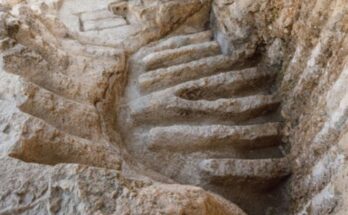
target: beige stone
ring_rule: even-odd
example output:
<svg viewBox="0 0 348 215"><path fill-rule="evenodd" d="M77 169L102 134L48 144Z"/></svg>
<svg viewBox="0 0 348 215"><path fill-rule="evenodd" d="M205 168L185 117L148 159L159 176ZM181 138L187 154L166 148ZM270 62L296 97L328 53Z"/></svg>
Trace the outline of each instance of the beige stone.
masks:
<svg viewBox="0 0 348 215"><path fill-rule="evenodd" d="M11 158L2 156L0 159L2 164L0 168L1 172L0 178L2 183L6 183L6 186L1 186L0 190L2 194L0 205L2 214L114 214L178 214L185 213L194 215L211 214L227 215L231 214L236 215L244 215L245 213L238 208L220 197L195 187L179 185L163 185L130 179L122 177L119 172L113 170L77 165L67 164L63 164L53 167L42 165L25 163Z"/></svg>
<svg viewBox="0 0 348 215"><path fill-rule="evenodd" d="M313 215L346 214L346 133L348 126L347 49L348 0L288 0L128 0L2 0L0 7L0 214L114 214L135 215L150 214L245 215L283 214Z"/></svg>

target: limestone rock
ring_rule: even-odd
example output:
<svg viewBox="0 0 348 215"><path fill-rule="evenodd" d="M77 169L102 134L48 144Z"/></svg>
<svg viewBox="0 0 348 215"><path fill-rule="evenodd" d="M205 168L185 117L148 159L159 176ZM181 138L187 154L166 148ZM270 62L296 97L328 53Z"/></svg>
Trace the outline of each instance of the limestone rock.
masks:
<svg viewBox="0 0 348 215"><path fill-rule="evenodd" d="M140 214L180 214L185 213L195 215L207 214L232 215L245 215L240 209L217 196L206 192L199 188L180 185L168 185L152 184L151 182L128 179L121 176L119 172L112 170L70 164L53 167L42 165L26 163L7 157L2 156L0 159L2 165L0 167L1 172L0 177L2 183L6 184L6 186L0 186L1 200L0 204L1 214Z"/></svg>
<svg viewBox="0 0 348 215"><path fill-rule="evenodd" d="M0 5L0 214L110 214L139 215L143 214L270 215L277 214L315 215L346 214L346 135L348 127L348 57L347 0L267 0L30 0L1 0Z"/></svg>
<svg viewBox="0 0 348 215"><path fill-rule="evenodd" d="M281 150L283 146L276 124L276 119L271 119L274 112L279 106L279 100L270 87L275 80L276 72L264 70L260 65L240 65L239 55L226 56L222 54L221 48L211 36L210 32L205 31L186 35L177 35L169 37L144 47L135 53L130 63L130 77L136 82L127 86L124 98L124 103L121 107L118 125L130 153L137 159L142 161L147 166L166 176L185 184L195 184L222 194L221 189L230 189L229 198L239 205L244 204L244 208L249 208L249 213L256 213L262 209L247 202L249 197L244 198L240 196L239 188L245 192L258 192L274 187L280 187L283 181L291 172L288 163L286 152ZM263 198L257 196L263 194L253 194L255 199ZM276 201L272 195L267 201ZM257 122L256 118L263 119ZM158 160L164 161L159 164Z"/></svg>
<svg viewBox="0 0 348 215"><path fill-rule="evenodd" d="M1 172L0 177L1 181L0 192L1 193L0 210L1 214L43 214L47 213L47 208L46 204L48 196L50 172L49 167L37 164L28 164L5 156L1 156L1 166L0 164Z"/></svg>
<svg viewBox="0 0 348 215"><path fill-rule="evenodd" d="M106 47L99 43L85 43L84 32L91 35L117 27L113 22L119 20L122 25L127 25L128 20L123 21L107 11L81 11L82 28L78 34L69 25L65 26L58 18L70 4L63 1L18 2L6 1L1 16L1 34L0 111L1 193L0 214L165 214L245 214L242 210L233 204L214 194L209 193L200 188L180 185L168 185L155 181L155 174L145 173L152 177L142 176L140 172L132 174L139 164L132 164L120 143L119 136L113 130L114 112L124 85L125 54L127 50L121 50L114 47ZM198 11L202 2L192 1L189 8L184 7L188 4L174 3L157 5L163 17L157 20L164 32L170 31ZM174 13L176 5L182 5L182 10L188 9L190 13ZM110 31L100 35L105 42ZM172 13L170 19L164 20L166 13ZM136 179L126 178L127 173L133 175ZM129 27L136 29L140 24ZM149 36L154 40L157 35Z"/></svg>

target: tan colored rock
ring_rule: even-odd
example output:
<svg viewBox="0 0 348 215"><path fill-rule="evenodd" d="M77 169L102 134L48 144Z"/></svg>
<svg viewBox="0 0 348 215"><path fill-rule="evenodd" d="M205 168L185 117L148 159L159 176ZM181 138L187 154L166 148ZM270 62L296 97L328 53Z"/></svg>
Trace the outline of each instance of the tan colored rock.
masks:
<svg viewBox="0 0 348 215"><path fill-rule="evenodd" d="M271 146L280 144L279 134L280 126L278 123L268 123L266 124L243 126L225 126L221 125L199 126L192 126L182 125L152 128L149 132L147 143L149 148L152 150L157 150L161 149L168 150L181 150L186 152L193 150L218 147L222 145L230 145L234 147L247 148L266 148Z"/></svg>
<svg viewBox="0 0 348 215"><path fill-rule="evenodd" d="M142 162L148 167L166 176L185 184L200 185L220 194L227 194L223 191L228 186L230 198L249 206L244 206L252 214L257 214L266 207L259 205L251 209L249 195L256 199L260 199L262 194L253 194L272 187L277 189L284 179L291 174L286 157L286 151L281 150L283 146L281 138L277 138L278 129L271 116L279 106L280 101L270 88L275 79L276 74L273 70L260 66L253 67L241 64L239 55L228 56L221 54L221 48L206 31L192 34L172 36L146 46L134 55L130 63L130 83L127 87L124 99L125 103L121 105L120 116L118 124L130 154ZM266 204L275 204L280 199L275 200L271 197ZM249 194L240 197L240 189Z"/></svg>
<svg viewBox="0 0 348 215"><path fill-rule="evenodd" d="M346 179L345 136L348 126L347 49L348 51L347 0L288 0L128 0L2 0L0 7L0 214L207 214L245 214L239 207L251 215L277 214L316 215L345 214Z"/></svg>
<svg viewBox="0 0 348 215"><path fill-rule="evenodd" d="M210 214L227 215L242 215L246 214L237 207L218 196L208 193L200 188L178 185L167 185L153 184L150 182L128 179L121 176L119 172L112 170L75 165L59 165L55 167L26 163L7 157L1 156L0 160L2 164L0 167L1 172L0 176L1 182L6 184L6 186L0 186L0 192L2 201L0 202L1 214L113 214L179 214L186 213L194 215Z"/></svg>
<svg viewBox="0 0 348 215"><path fill-rule="evenodd" d="M69 64L69 59L68 55L64 51L59 48L59 42L46 26L32 11L31 9L25 6L18 7L18 14L17 18L12 18L7 19L6 25L9 33L9 37L14 39L25 46L37 52L51 64L56 67L63 69L67 68ZM41 40L37 40L37 38L41 38Z"/></svg>
<svg viewBox="0 0 348 215"><path fill-rule="evenodd" d="M84 56L81 52L77 55L71 56L66 55L69 59L69 65L65 65L56 54L65 52L59 37L52 32L51 23L42 20L44 15L39 14L26 5L17 5L12 14L5 15L4 25L9 33L4 34L4 38L9 37L16 43L14 47L7 47L1 54L0 89L1 153L10 155L28 162L34 162L46 164L76 163L115 169L119 169L121 165L119 150L104 138L102 127L101 117L94 103L103 100L104 94L110 83L110 77L116 73L123 65L122 60L123 56L118 52L117 56L100 55L88 62L91 56ZM91 61L99 61L98 65L93 65ZM57 25L55 31L59 31L61 26ZM83 74L84 78L78 78ZM17 32L12 29L19 29Z"/></svg>
<svg viewBox="0 0 348 215"><path fill-rule="evenodd" d="M113 13L116 15L125 16L127 15L128 11L128 2L126 1L119 1L117 2L113 2L108 5L108 9Z"/></svg>
<svg viewBox="0 0 348 215"><path fill-rule="evenodd" d="M79 15L82 23L81 33L73 32L71 26L65 26L57 17L70 5L63 1L7 2L8 9L3 13L1 39L12 43L2 43L0 82L0 149L1 157L0 214L163 214L246 214L233 204L214 194L209 193L200 188L180 185L168 185L157 182L141 173L132 173L140 164L134 164L121 145L119 137L113 129L114 112L124 83L125 51L106 44L87 42L83 35L98 34L106 42L111 32L120 26L127 27L128 21L115 16L104 9L97 11L81 10ZM170 25L161 24L164 32L171 30L198 11L196 5L207 5L193 0L186 9L187 3L177 2L159 5L162 17L170 11L172 19L156 21L164 21ZM191 12L178 14L173 9L178 5ZM217 51L217 43L206 46L207 53ZM149 171L144 174L156 179L156 175ZM123 174L133 175L136 179L125 178ZM147 40L156 38L158 36L149 34ZM23 161L16 160L7 156L18 158ZM130 41L135 38L126 38Z"/></svg>
<svg viewBox="0 0 348 215"><path fill-rule="evenodd" d="M49 167L37 164L31 164L22 162L5 156L0 156L1 163L0 167L1 171L0 178L1 182L0 189L1 196L0 207L0 214L28 214L32 215L37 214L43 214L47 213L47 203L49 188L49 184L50 172Z"/></svg>
<svg viewBox="0 0 348 215"><path fill-rule="evenodd" d="M102 142L99 143L77 137L66 132L60 130L41 119L22 112L9 102L0 100L0 126L1 134L0 139L1 143L0 154L8 154L19 159L29 162L33 162L47 164L72 163L77 163L115 169L120 169L120 162L117 150L113 147Z"/></svg>
<svg viewBox="0 0 348 215"><path fill-rule="evenodd" d="M245 214L244 212L230 204L229 204L222 198L212 194L204 192L201 188L191 187L192 186L169 185L155 185L146 188L141 191L138 198L140 203L135 206L135 214L151 214L158 210L157 207L162 208L157 212L165 214L186 214L209 215L213 214L219 215L230 214L241 215Z"/></svg>

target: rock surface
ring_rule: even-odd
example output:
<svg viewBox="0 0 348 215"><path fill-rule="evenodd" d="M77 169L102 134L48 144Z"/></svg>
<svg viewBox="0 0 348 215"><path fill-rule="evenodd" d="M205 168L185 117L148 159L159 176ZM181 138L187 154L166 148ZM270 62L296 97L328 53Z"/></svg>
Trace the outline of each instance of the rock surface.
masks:
<svg viewBox="0 0 348 215"><path fill-rule="evenodd" d="M170 2L161 4L147 1L143 3L136 1L130 2L131 13L126 12L126 16L120 17L107 9L109 2L82 1L83 7L76 7L72 1L9 1L1 2L1 51L0 92L0 164L0 214L198 214L244 215L245 213L238 207L219 196L197 187L173 184L173 181L143 168L132 159L123 149L119 135L114 130L115 107L118 103L126 79L125 60L126 54L182 25L184 31L191 32L194 28L201 29L194 23L203 21L191 16L208 17L209 2L193 1L187 2ZM146 17L151 13L142 11L147 9L155 10L157 17ZM74 21L82 21L82 28L74 26ZM161 184L168 181L172 184Z"/></svg>
<svg viewBox="0 0 348 215"><path fill-rule="evenodd" d="M132 214L263 215L283 214L313 215L346 214L347 178L348 80L347 42L348 0L131 0L1 0L0 8L0 214Z"/></svg>
<svg viewBox="0 0 348 215"><path fill-rule="evenodd" d="M304 1L265 1L221 0L214 3L213 8L214 20L216 28L215 34L219 42L227 47L226 52L242 52L247 56L252 53L264 50L270 54L266 62L283 62L279 68L280 73L278 77L279 94L282 99L282 116L284 120L283 139L291 147L290 154L293 174L289 181L289 187L291 198L291 212L295 214L324 214L335 213L339 199L339 189L334 186L345 187L344 182L336 182L338 173L342 178L344 174L343 166L344 158L341 148L348 144L346 140L338 146L339 140L347 130L347 103L345 98L348 93L346 88L342 83L347 81L346 77L347 51L347 1L343 0L333 1L322 0Z"/></svg>
<svg viewBox="0 0 348 215"><path fill-rule="evenodd" d="M26 163L4 156L0 157L1 164L0 169L1 173L0 176L1 182L7 185L0 187L1 199L0 205L1 209L0 214L123 214L185 214L202 215L209 214L226 215L230 214L241 215L246 214L237 207L218 196L208 193L200 188L181 185L163 185L150 182L125 178L121 176L120 172L113 170L73 164L59 165L53 167L36 164Z"/></svg>

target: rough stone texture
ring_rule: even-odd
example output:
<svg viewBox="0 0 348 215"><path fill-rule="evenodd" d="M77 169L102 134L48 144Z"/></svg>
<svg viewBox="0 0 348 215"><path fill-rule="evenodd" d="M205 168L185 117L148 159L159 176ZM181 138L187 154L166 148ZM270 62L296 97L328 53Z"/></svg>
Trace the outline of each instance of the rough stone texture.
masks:
<svg viewBox="0 0 348 215"><path fill-rule="evenodd" d="M312 215L347 214L347 182L348 78L347 44L348 0L149 0L1 0L0 8L0 214L205 214L209 215L230 214L270 215L277 214Z"/></svg>
<svg viewBox="0 0 348 215"><path fill-rule="evenodd" d="M348 197L347 199L348 189L347 183L348 175L347 161L348 151L348 135L347 133L342 136L342 137L339 142L339 146L345 151L343 151L346 159L345 160L344 164L340 169L336 177L336 178L333 179L333 183L335 188L336 199L338 199L338 205L335 210L334 212L339 215L344 215L346 212L347 207L348 209Z"/></svg>
<svg viewBox="0 0 348 215"><path fill-rule="evenodd" d="M111 0L102 0L96 5L94 0L75 1L67 0L59 5L61 5L58 15L60 19L67 27L72 35L76 38L85 43L113 47L122 49L128 52L134 52L142 46L154 40L159 39L164 36L171 33L175 33L175 30L188 33L203 29L209 20L210 0L166 1L148 0L144 1L140 0L132 0L128 2L128 12L125 14L121 13L114 16L108 10L107 4L114 2ZM125 22L115 26L103 27L102 29L92 28L85 31L84 27L87 21L93 20L104 23L110 19L119 20L125 20ZM100 12L108 14L108 17L100 16ZM100 25L96 24L94 26L100 28Z"/></svg>
<svg viewBox="0 0 348 215"><path fill-rule="evenodd" d="M206 215L210 214L225 215L231 214L240 215L246 214L222 198L210 193L205 192L203 189L190 186L176 185L164 185L153 183L149 181L136 180L122 177L119 171L71 164L59 165L53 167L42 165L26 163L4 156L0 157L1 164L0 169L1 173L0 176L1 182L7 185L0 187L1 199L0 204L1 214L101 214L118 214L122 215L131 214L183 214Z"/></svg>
<svg viewBox="0 0 348 215"><path fill-rule="evenodd" d="M319 214L328 214L336 204L332 203L336 197L333 192L327 192L318 201L315 196L325 190L333 180L343 162L343 155L339 150L335 150L339 141L339 137L344 134L347 128L348 107L347 98L348 92L343 83L347 83L347 54L347 1L312 1L300 7L299 15L299 21L295 22L293 26L292 36L296 42L293 47L294 53L288 55L292 56L291 60L285 63L283 69L284 78L282 82L281 92L284 98L283 107L283 115L287 122L285 127L286 135L292 147L291 153L294 158L293 167L294 174L291 183L293 194L295 211L308 205L315 208L317 204L324 209L312 209ZM308 177L315 182L310 185L306 181ZM301 18L306 22L300 22ZM310 213L311 209L305 209ZM312 35L306 37L303 35ZM307 17L306 19L300 17Z"/></svg>
<svg viewBox="0 0 348 215"><path fill-rule="evenodd" d="M347 79L347 1L343 0L331 1L324 0L302 1L255 1L224 0L214 2L214 19L217 31L216 35L221 44L225 44L229 52L256 52L263 49L273 52L273 56L283 56L283 64L278 80L282 104L282 115L285 121L283 138L291 147L292 166L293 174L289 181L289 188L292 198L292 213L301 214L329 214L337 204L337 198L335 186L344 187L342 179L338 183L335 175L339 174L344 178L344 171L340 167L344 160L341 148L347 146L347 140L342 140L341 146L337 146L339 141L347 129L347 104L346 99L348 92L346 87ZM274 42L281 39L283 48L274 49Z"/></svg>
<svg viewBox="0 0 348 215"><path fill-rule="evenodd" d="M146 1L132 1L125 4L130 10L123 13L121 18L108 4L112 1L57 1L2 1L0 6L1 12L0 129L0 214L154 214L208 214L244 215L245 213L235 205L215 194L210 193L198 187L179 185L172 180L145 168L131 157L122 146L122 141L114 129L115 111L127 79L126 62L127 55L150 41L155 40L180 28L179 32L189 33L203 28L208 21L210 5L208 1L166 2ZM213 44L212 51L216 50L218 44ZM153 11L156 17L148 16Z"/></svg>
<svg viewBox="0 0 348 215"><path fill-rule="evenodd" d="M266 192L270 189L278 190L282 188L283 181L290 173L289 163L277 127L271 127L279 122L276 111L280 104L272 86L276 78L276 73L271 70L266 70L258 64L239 62L239 55L228 56L221 54L221 47L217 50L205 49L208 40L216 43L208 31L186 35L175 35L147 45L134 54L129 62L130 78L119 112L118 126L127 148L131 155L147 167L181 183L197 185L218 193L231 200L251 214L261 214L270 208L280 213L283 209L281 192ZM188 52L194 53L182 58ZM269 136L267 132L274 133ZM244 195L240 194L243 189Z"/></svg>

